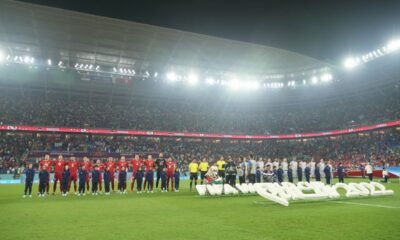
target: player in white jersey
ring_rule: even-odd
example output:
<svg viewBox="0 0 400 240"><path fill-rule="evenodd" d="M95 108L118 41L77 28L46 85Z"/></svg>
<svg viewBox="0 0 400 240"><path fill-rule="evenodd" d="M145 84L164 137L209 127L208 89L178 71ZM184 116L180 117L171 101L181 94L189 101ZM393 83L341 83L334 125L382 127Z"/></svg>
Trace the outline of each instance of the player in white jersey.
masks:
<svg viewBox="0 0 400 240"><path fill-rule="evenodd" d="M284 158L281 163L282 168L284 172L284 180L287 176L288 166L287 160L288 159Z"/></svg>
<svg viewBox="0 0 400 240"><path fill-rule="evenodd" d="M273 168L274 166L276 170L277 169L279 168L279 162L277 158L275 158L273 164L272 162Z"/></svg>
<svg viewBox="0 0 400 240"><path fill-rule="evenodd" d="M321 159L318 165L320 170L320 174L322 179L325 178L324 170L325 166L324 159Z"/></svg>
<svg viewBox="0 0 400 240"><path fill-rule="evenodd" d="M269 166L271 170L273 166L270 158L269 157L266 163L265 162L265 167Z"/></svg>
<svg viewBox="0 0 400 240"><path fill-rule="evenodd" d="M262 172L264 168L264 162L262 157L259 157L258 161L257 162L257 166L260 170ZM261 182L263 182L263 178L261 176Z"/></svg>
<svg viewBox="0 0 400 240"><path fill-rule="evenodd" d="M303 160L300 161L300 166L302 170L302 175L305 176L305 169L307 165L307 162Z"/></svg>
<svg viewBox="0 0 400 240"><path fill-rule="evenodd" d="M297 161L293 160L290 162L290 167L292 170L293 178L297 177L297 168L298 164Z"/></svg>
<svg viewBox="0 0 400 240"><path fill-rule="evenodd" d="M312 158L310 162L310 166L311 176L312 178L315 177L315 162L313 158Z"/></svg>

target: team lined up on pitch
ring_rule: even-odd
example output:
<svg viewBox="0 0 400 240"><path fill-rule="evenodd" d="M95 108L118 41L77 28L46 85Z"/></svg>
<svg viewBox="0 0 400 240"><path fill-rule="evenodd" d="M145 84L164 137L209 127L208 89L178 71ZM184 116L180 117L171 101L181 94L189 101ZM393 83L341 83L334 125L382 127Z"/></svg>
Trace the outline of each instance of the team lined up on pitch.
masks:
<svg viewBox="0 0 400 240"><path fill-rule="evenodd" d="M67 196L70 191L71 185L73 184L75 194L79 196L84 196L88 192L93 195L97 195L103 193L103 183L105 195L109 195L111 192L115 192L115 176L118 180L117 187L118 193L123 194L127 194L127 176L128 166L132 167L131 187L130 189L132 193L136 184L136 191L140 194L147 189L147 193L154 193L154 174L156 174L156 179L155 186L157 189L160 183L161 192L174 191L179 193L179 188L180 170L170 156L165 160L161 152L158 159L154 160L150 154L146 160L141 160L137 154L132 161L127 161L123 155L117 163L111 157L103 164L99 159L93 165L89 158L84 157L82 162L79 162L72 156L69 161L65 161L61 154L57 160L51 161L49 155L45 155L45 159L39 162L39 186L38 193L40 198L49 195L51 166L54 166L54 173L53 194L55 194L58 181L60 184L60 191L63 196ZM32 197L32 189L35 173L32 164L29 164L25 174L26 178L25 183L24 197L28 196ZM117 171L117 176L114 175Z"/></svg>

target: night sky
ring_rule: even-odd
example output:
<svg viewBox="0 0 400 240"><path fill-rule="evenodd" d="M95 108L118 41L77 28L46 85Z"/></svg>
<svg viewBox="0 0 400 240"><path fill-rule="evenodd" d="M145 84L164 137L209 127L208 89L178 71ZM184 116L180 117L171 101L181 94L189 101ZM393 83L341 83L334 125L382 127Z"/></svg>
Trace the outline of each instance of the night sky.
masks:
<svg viewBox="0 0 400 240"><path fill-rule="evenodd" d="M128 20L215 36L287 49L317 58L322 60L337 61L352 53L362 53L382 46L391 38L400 37L400 0L364 0L354 1L348 0L322 1L288 1L284 0L268 1L242 1L170 0L127 1L113 0L104 1L96 0L31 0L30 2L104 16Z"/></svg>

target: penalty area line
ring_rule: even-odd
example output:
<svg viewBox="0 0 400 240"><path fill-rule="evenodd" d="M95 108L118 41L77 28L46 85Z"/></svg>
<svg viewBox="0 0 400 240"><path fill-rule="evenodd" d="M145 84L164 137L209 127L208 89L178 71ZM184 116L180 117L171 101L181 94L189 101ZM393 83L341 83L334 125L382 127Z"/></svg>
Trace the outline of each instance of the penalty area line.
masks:
<svg viewBox="0 0 400 240"><path fill-rule="evenodd" d="M391 209L400 209L400 207L386 205L374 204L361 203L353 202L337 201L333 201L331 202L346 204L353 205L366 206L371 207L375 207Z"/></svg>

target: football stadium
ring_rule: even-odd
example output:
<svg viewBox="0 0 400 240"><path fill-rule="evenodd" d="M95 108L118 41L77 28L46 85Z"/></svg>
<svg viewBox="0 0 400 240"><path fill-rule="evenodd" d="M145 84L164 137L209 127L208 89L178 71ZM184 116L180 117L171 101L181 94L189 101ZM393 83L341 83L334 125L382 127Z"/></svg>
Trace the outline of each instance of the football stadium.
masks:
<svg viewBox="0 0 400 240"><path fill-rule="evenodd" d="M1 0L0 5L0 239L304 239L400 239L400 22L391 37L381 42L369 40L365 51L342 52L328 59L279 47L189 31L100 14L26 1ZM400 12L399 4L382 1L388 10ZM189 19L191 14L183 13L180 19ZM289 1L288 5L297 4L309 1ZM151 1L157 9L157 1Z"/></svg>

